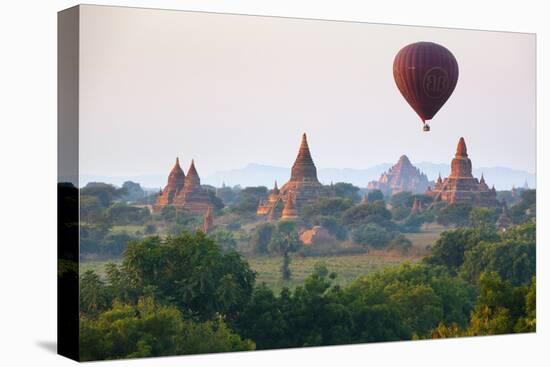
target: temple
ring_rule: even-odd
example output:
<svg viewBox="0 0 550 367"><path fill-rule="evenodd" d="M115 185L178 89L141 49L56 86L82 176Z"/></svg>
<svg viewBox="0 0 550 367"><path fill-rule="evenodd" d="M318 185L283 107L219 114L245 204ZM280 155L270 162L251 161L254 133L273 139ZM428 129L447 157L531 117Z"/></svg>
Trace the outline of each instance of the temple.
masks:
<svg viewBox="0 0 550 367"><path fill-rule="evenodd" d="M407 191L413 193L413 194L424 193L428 187L432 184L428 179L426 175L417 168L413 166L406 155L402 155L399 159L397 163L386 172L382 174L378 181L372 181L368 183L367 190L380 190L386 196L390 196L400 192Z"/></svg>
<svg viewBox="0 0 550 367"><path fill-rule="evenodd" d="M176 163L169 175L167 186L162 191L158 197L156 203L153 207L153 210L158 212L164 207L168 205L172 205L178 210L182 210L193 214L204 215L212 208L212 203L209 194L205 189L201 187L200 178L195 167L193 159L186 175L185 176L179 164L179 159L176 159Z"/></svg>
<svg viewBox="0 0 550 367"><path fill-rule="evenodd" d="M156 206L161 207L171 204L177 195L183 188L185 179L185 175L183 171L180 166L179 159L180 158L176 158L176 162L169 174L167 184L160 194L157 199Z"/></svg>
<svg viewBox="0 0 550 367"><path fill-rule="evenodd" d="M443 180L439 177L433 188L428 188L426 194L432 197L435 202L441 201L449 203L469 203L476 206L482 206L493 207L499 205L496 196L496 191L494 187L489 188L482 174L480 181L472 176L472 165L471 161L468 157L465 139L461 137L458 143L455 156L451 163L451 174Z"/></svg>
<svg viewBox="0 0 550 367"><path fill-rule="evenodd" d="M316 199L320 196L323 188L317 177L317 171L310 152L306 135L304 132L297 157L291 169L291 175L290 180L279 189L276 183L274 188L270 193L267 199L260 201L257 210L257 216L265 216L269 219L274 219L278 214L276 210L280 202L284 206L281 215L284 218L296 217L306 203Z"/></svg>

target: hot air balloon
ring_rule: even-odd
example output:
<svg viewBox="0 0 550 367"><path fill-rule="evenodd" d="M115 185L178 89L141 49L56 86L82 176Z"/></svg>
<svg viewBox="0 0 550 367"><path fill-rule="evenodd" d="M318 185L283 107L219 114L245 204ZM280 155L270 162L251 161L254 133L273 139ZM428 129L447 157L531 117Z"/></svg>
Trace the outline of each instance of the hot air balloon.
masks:
<svg viewBox="0 0 550 367"><path fill-rule="evenodd" d="M454 56L447 48L432 42L417 42L406 46L399 51L395 57L393 65L393 75L398 88L405 99L423 121L423 131L431 131L426 121L431 120L450 97L456 86L459 73L457 61Z"/></svg>

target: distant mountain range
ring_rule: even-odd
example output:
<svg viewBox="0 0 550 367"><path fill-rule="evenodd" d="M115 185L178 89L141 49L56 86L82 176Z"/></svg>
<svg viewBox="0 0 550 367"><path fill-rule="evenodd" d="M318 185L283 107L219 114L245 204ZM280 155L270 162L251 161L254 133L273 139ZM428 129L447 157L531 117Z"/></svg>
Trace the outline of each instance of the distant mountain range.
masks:
<svg viewBox="0 0 550 367"><path fill-rule="evenodd" d="M263 185L271 188L275 179L281 187L289 178L291 170L287 167L279 167L252 163L243 168L217 172L211 175L201 178L202 183L219 187L224 183L228 186L240 185L242 187ZM360 187L366 187L369 181L378 180L381 174L393 165L389 163L383 163L365 169L337 168L324 168L318 169L318 176L320 181L325 184L341 182L348 182ZM494 184L497 190L507 190L513 186L522 187L525 182L533 189L536 184L536 176L526 171L513 169L505 167L481 167L473 169L474 176L478 178L483 174L489 186ZM142 187L157 190L166 184L167 174L161 175L150 175L119 177L113 176L101 176L85 175L81 176L81 186L93 181L110 183L119 186L125 181L132 181L140 183ZM450 165L427 162L412 163L429 177L430 181L437 179L439 172L444 179L450 172Z"/></svg>

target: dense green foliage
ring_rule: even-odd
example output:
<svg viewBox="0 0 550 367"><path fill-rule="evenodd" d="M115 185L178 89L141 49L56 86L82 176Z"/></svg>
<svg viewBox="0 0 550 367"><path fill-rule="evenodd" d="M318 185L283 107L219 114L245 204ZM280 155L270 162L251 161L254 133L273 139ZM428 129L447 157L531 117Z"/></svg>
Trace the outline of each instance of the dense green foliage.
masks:
<svg viewBox="0 0 550 367"><path fill-rule="evenodd" d="M496 241L499 237L497 233L493 231L488 232L469 228L460 228L455 230L443 232L433 247L431 255L424 260L429 264L444 265L451 269L456 271L464 262L464 253L482 241Z"/></svg>
<svg viewBox="0 0 550 367"><path fill-rule="evenodd" d="M353 206L353 202L350 198L330 197L321 198L311 203L305 205L302 212L302 216L304 220L307 220L322 216L330 216L339 218L345 211Z"/></svg>
<svg viewBox="0 0 550 367"><path fill-rule="evenodd" d="M472 207L470 204L462 203L456 204L450 204L440 210L438 214L436 219L439 224L446 225L466 226L469 221L469 217Z"/></svg>
<svg viewBox="0 0 550 367"><path fill-rule="evenodd" d="M257 287L251 301L235 326L241 335L255 341L259 349L397 340L410 339L415 334L425 334L437 325L441 320L466 325L469 312L473 307L473 293L464 282L457 278L453 278L442 269L433 268L423 265L404 265L404 266L361 278L345 289L332 285L331 280L335 275L319 269L306 280L303 287L299 287L293 292L285 288L278 297L265 286Z"/></svg>
<svg viewBox="0 0 550 367"><path fill-rule="evenodd" d="M431 333L428 337L437 338L444 338L464 336L491 335L513 333L536 332L536 280L534 276L529 285L514 287L508 282L504 281L495 273L483 273L479 279L479 293L474 310L471 314L468 326L462 327L456 324L446 324L442 322Z"/></svg>
<svg viewBox="0 0 550 367"><path fill-rule="evenodd" d="M530 282L535 273L536 267L536 226L533 221L499 234L496 231L476 228L463 228L443 233L432 249L432 254L424 260L426 263L444 265L450 270L459 274L471 283L476 283L482 273L487 272L495 272L504 280L509 282L513 285L521 285Z"/></svg>
<svg viewBox="0 0 550 367"><path fill-rule="evenodd" d="M367 197L369 202L379 201L383 201L384 200L384 196L381 190L375 189L376 190L372 190L367 193Z"/></svg>
<svg viewBox="0 0 550 367"><path fill-rule="evenodd" d="M382 248L388 245L393 238L393 234L383 227L375 223L370 223L368 224L360 225L355 228L352 232L351 236L354 242L365 246L368 245L374 248Z"/></svg>
<svg viewBox="0 0 550 367"><path fill-rule="evenodd" d="M136 305L115 302L111 309L102 313L96 318L82 317L80 324L80 339L81 357L83 361L103 359L129 358L223 352L250 350L254 349L254 343L249 340L244 340L230 330L222 319L218 319L200 322L185 318L176 307L156 304L152 298L147 297L139 299Z"/></svg>
<svg viewBox="0 0 550 367"><path fill-rule="evenodd" d="M347 199L353 202L357 202L361 199L359 194L360 188L349 183L339 182L338 183L331 185L331 194L337 197Z"/></svg>
<svg viewBox="0 0 550 367"><path fill-rule="evenodd" d="M510 230L501 235L499 240L490 242L484 241L466 251L465 250L464 261L460 269L460 273L463 277L471 282L475 282L483 272L489 271L498 274L500 278L516 286L529 283L535 274L536 268L536 262L535 223L529 223Z"/></svg>
<svg viewBox="0 0 550 367"><path fill-rule="evenodd" d="M343 213L342 219L343 223L350 226L374 223L386 228L390 228L394 225L391 221L391 212L385 207L385 203L382 201L375 201L375 202L357 205L347 210Z"/></svg>
<svg viewBox="0 0 550 367"><path fill-rule="evenodd" d="M125 252L122 266L110 265L105 281L89 270L81 276L81 342L83 359L116 358L241 350L278 348L470 335L488 335L515 332L530 332L536 329L536 295L534 273L534 254L535 224L531 222L501 233L481 228L462 228L445 232L433 248L433 254L420 264L404 264L361 277L345 287L332 284L337 276L320 263L301 286L291 290L285 287L278 295L264 285L254 287L254 275L239 254L223 249L201 232L162 239L154 237L132 242ZM295 222L284 221L275 226L263 228L271 233L267 249L285 256L299 246ZM410 245L405 237L396 235L389 246L405 249Z"/></svg>
<svg viewBox="0 0 550 367"><path fill-rule="evenodd" d="M511 207L510 211L510 215L514 223L517 224L525 223L532 220L536 215L536 190L524 190L521 194L521 199L519 203Z"/></svg>

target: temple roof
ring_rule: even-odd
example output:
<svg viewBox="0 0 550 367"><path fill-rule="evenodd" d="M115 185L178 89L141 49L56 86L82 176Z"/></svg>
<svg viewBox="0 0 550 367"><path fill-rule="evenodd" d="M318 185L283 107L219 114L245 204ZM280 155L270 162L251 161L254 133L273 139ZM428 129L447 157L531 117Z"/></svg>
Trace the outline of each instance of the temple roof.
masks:
<svg viewBox="0 0 550 367"><path fill-rule="evenodd" d="M455 157L468 157L467 150L467 149L464 138L462 137L461 137L458 143L456 152Z"/></svg>
<svg viewBox="0 0 550 367"><path fill-rule="evenodd" d="M303 133L301 143L296 161L297 162L307 163L310 164L314 164L311 155L308 144L307 139L306 133Z"/></svg>
<svg viewBox="0 0 550 367"><path fill-rule="evenodd" d="M305 132L302 137L301 143L297 157L292 167L291 173L291 177L290 181L313 181L318 182L316 168L311 155L308 144Z"/></svg>
<svg viewBox="0 0 550 367"><path fill-rule="evenodd" d="M185 182L185 187L190 186L200 186L200 178L195 167L194 160L192 160L190 166L188 170L187 175Z"/></svg>
<svg viewBox="0 0 550 367"><path fill-rule="evenodd" d="M170 172L169 177L169 178L172 177L177 178L181 177L185 178L185 175L182 169L181 168L179 161L179 160L178 156L174 165Z"/></svg>

